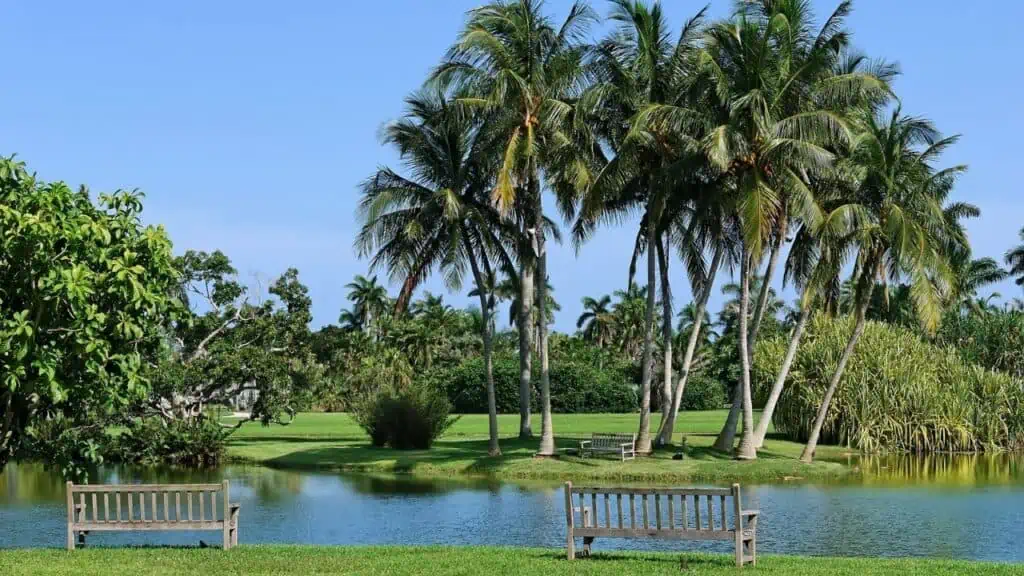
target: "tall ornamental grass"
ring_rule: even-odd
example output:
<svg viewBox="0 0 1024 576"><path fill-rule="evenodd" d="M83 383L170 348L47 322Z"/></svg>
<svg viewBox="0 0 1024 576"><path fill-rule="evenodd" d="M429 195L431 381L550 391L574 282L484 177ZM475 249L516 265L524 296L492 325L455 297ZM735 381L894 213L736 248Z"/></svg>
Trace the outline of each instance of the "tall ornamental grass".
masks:
<svg viewBox="0 0 1024 576"><path fill-rule="evenodd" d="M956 350L930 345L913 331L888 324L869 322L838 388L822 430L821 442L844 445L866 452L908 451L921 452L968 452L1024 449L1024 391L1020 379L964 362ZM776 431L796 441L806 441L818 408L853 325L853 317L833 319L820 314L811 321L773 418ZM767 395L786 351L787 338L782 336L760 341L755 355L754 378L760 396Z"/></svg>

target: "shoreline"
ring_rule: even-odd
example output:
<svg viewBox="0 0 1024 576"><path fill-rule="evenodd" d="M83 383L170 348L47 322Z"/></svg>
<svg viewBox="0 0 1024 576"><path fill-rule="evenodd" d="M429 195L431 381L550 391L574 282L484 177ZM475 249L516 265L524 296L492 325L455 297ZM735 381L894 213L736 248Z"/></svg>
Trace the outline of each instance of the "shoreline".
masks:
<svg viewBox="0 0 1024 576"><path fill-rule="evenodd" d="M736 568L731 555L687 552L629 552L596 550L592 558L567 561L563 549L434 546L430 547L294 546L241 546L229 551L194 548L93 548L68 552L56 549L24 549L0 550L0 573L12 576L58 574L164 574L180 576L234 573L278 575L319 573L453 576L472 573L512 574L516 573L621 575L625 573L640 573L650 575L762 573L796 575L824 575L911 576L941 574L1024 575L1024 565L992 562L922 558L804 557L761 554L756 567Z"/></svg>

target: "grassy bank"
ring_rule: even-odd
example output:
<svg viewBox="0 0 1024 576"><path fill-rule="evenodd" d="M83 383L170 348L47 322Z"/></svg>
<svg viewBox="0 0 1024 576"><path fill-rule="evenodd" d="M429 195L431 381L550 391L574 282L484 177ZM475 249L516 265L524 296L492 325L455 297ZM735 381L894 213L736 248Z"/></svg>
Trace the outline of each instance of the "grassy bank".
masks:
<svg viewBox="0 0 1024 576"><path fill-rule="evenodd" d="M240 547L230 551L187 549L91 549L69 553L53 550L0 551L0 573L11 576L72 574L79 576L117 574L204 576L212 574L251 574L284 575L329 574L448 575L485 574L602 575L642 574L646 576L687 574L708 575L740 573L837 576L842 575L866 575L932 576L960 574L989 575L1024 575L1024 566L940 560L892 559L852 559L761 556L756 567L738 571L726 555L683 554L597 553L593 558L568 562L559 550L499 548L464 548Z"/></svg>
<svg viewBox="0 0 1024 576"><path fill-rule="evenodd" d="M774 482L796 479L823 480L839 478L849 473L848 467L833 461L842 459L842 449L821 446L818 462L808 465L797 461L802 445L770 437L756 462L736 462L728 455L712 450L711 445L726 416L726 411L685 412L678 427L676 444L685 433L689 447L684 461L673 460L674 449L657 450L652 456L622 463L612 458L579 458L565 453L594 432L635 432L638 418L633 414L608 414L554 415L554 425L560 457L551 459L534 458L538 440L518 440L518 415L499 416L502 457L487 457L487 415L466 415L453 425L430 451L401 451L373 448L364 432L345 414L300 414L292 425L264 427L255 423L246 424L233 436L228 453L232 459L282 468L378 473L406 473L421 476L488 476L505 479L562 480L605 482L646 482L669 483L688 481L721 482ZM658 415L652 415L652 430L659 425Z"/></svg>

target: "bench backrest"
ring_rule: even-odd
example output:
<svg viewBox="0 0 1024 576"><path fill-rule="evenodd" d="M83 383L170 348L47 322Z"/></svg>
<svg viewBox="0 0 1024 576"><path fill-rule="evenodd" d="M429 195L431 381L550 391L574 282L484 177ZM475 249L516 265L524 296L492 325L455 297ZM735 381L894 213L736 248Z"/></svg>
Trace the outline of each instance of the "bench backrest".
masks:
<svg viewBox="0 0 1024 576"><path fill-rule="evenodd" d="M591 440L592 448L597 449L613 449L618 450L624 444L634 445L636 434L614 433L594 433Z"/></svg>
<svg viewBox="0 0 1024 576"><path fill-rule="evenodd" d="M740 516L740 486L736 483L730 488L600 488L574 487L570 481L565 484L566 521L576 536L645 537L710 540L732 540L735 535L735 527Z"/></svg>
<svg viewBox="0 0 1024 576"><path fill-rule="evenodd" d="M230 518L229 484L226 480L219 484L160 484L76 485L71 482L67 483L68 524L76 530L152 529L217 529L223 527L225 520Z"/></svg>

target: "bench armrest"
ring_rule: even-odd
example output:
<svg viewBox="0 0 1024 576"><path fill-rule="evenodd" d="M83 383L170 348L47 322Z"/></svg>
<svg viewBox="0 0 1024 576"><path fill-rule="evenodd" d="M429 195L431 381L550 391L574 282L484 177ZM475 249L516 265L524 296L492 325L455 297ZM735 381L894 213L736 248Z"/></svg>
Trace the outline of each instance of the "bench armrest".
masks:
<svg viewBox="0 0 1024 576"><path fill-rule="evenodd" d="M741 510L740 515L743 517L755 517L759 515L759 510L753 509L751 510Z"/></svg>
<svg viewBox="0 0 1024 576"><path fill-rule="evenodd" d="M633 443L623 443L619 445L621 446L621 448L627 449L631 451L632 450L634 449L635 444Z"/></svg>
<svg viewBox="0 0 1024 576"><path fill-rule="evenodd" d="M228 508L232 511L239 510L242 504L238 503L231 503Z"/></svg>
<svg viewBox="0 0 1024 576"><path fill-rule="evenodd" d="M580 448L582 448L588 445L592 444L592 440L583 440L581 441L580 442Z"/></svg>

